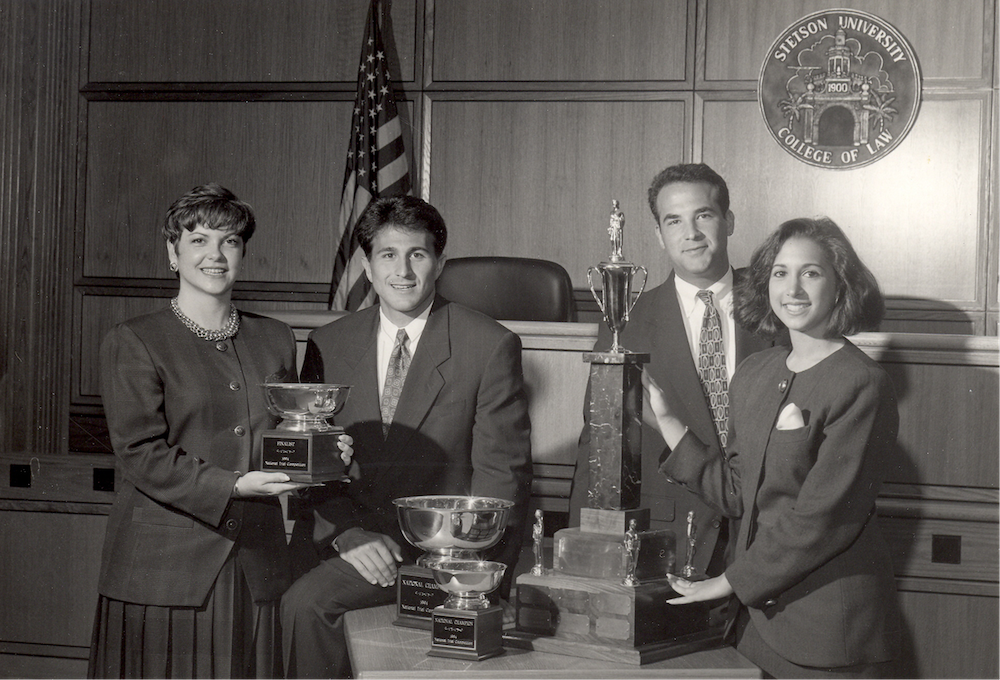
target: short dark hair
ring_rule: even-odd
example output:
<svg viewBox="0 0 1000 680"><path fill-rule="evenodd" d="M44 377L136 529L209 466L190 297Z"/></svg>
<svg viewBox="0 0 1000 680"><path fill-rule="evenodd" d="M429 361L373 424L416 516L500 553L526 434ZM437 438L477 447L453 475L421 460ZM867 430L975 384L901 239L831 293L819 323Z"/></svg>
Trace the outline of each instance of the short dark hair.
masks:
<svg viewBox="0 0 1000 680"><path fill-rule="evenodd" d="M809 238L824 250L832 264L836 281L836 302L832 311L828 331L833 335L848 335L877 328L884 315L884 299L874 275L862 262L842 229L828 217L792 219L781 224L755 251L741 281L736 286L734 292L734 316L737 322L750 332L767 337L777 336L785 326L771 310L769 295L769 282L774 261L785 242L794 237Z"/></svg>
<svg viewBox="0 0 1000 680"><path fill-rule="evenodd" d="M709 184L717 189L716 197L723 216L730 211L730 199L728 187L724 179L709 166L702 163L697 164L679 164L668 167L657 174L654 178L648 191L648 203L658 226L660 222L660 217L656 203L660 191L668 184L685 182L690 183L705 183Z"/></svg>
<svg viewBox="0 0 1000 680"><path fill-rule="evenodd" d="M378 198L367 207L360 218L355 231L358 242L367 257L371 256L374 239L381 230L390 226L412 231L427 231L433 238L435 255L440 257L444 251L447 240L447 229L441 215L431 204L417 197L403 195Z"/></svg>
<svg viewBox="0 0 1000 680"><path fill-rule="evenodd" d="M251 239L256 227L254 212L250 205L240 200L229 190L216 183L209 183L194 188L175 201L168 210L162 229L162 235L168 243L176 244L183 230L193 231L198 226L210 229L217 229L240 236L245 243Z"/></svg>

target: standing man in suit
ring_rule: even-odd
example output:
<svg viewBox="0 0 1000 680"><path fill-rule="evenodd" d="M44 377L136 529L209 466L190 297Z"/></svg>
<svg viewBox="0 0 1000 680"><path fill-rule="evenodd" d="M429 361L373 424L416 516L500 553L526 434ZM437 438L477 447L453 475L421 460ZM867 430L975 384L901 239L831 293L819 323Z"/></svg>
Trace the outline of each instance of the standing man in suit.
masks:
<svg viewBox="0 0 1000 680"><path fill-rule="evenodd" d="M292 531L293 567L303 574L283 598L281 611L287 675L291 677L347 677L350 671L341 615L346 611L394 602L397 564L412 561L421 553L402 538L393 499L404 496L438 494L481 495L514 501L504 538L488 557L507 564L509 576L500 591L505 598L523 539L531 481L530 426L523 382L520 338L490 318L435 295L435 282L443 269L447 230L436 208L416 197L399 196L376 199L361 218L357 228L366 274L379 298L379 304L342 318L310 333L301 378L306 381L352 384L351 394L337 420L353 437L360 478L348 484L313 489Z"/></svg>
<svg viewBox="0 0 1000 680"><path fill-rule="evenodd" d="M728 239L733 233L736 219L731 211L728 187L723 178L705 164L681 164L666 168L655 177L647 193L654 219L656 237L674 268L664 283L640 296L619 341L630 351L651 354L645 369L662 388L672 407L685 414L685 422L704 441L720 442L722 438L708 403L712 401L699 375L700 335L709 315L718 314L725 366L725 389L736 367L745 357L770 345L737 327L732 316L732 287L740 273L731 267L727 251ZM651 529L673 529L679 547L685 544L688 512L694 511L696 546L692 564L698 573L714 576L724 572L730 530L727 519L692 492L671 483L657 471L664 443L658 432L643 425L641 507L651 510ZM580 508L587 506L590 443L589 409L585 409L585 424L582 432L570 502L570 526L579 525ZM595 349L606 350L611 344L611 333L602 323ZM723 405L729 396L726 389L714 399ZM678 549L678 570L684 563L687 553Z"/></svg>

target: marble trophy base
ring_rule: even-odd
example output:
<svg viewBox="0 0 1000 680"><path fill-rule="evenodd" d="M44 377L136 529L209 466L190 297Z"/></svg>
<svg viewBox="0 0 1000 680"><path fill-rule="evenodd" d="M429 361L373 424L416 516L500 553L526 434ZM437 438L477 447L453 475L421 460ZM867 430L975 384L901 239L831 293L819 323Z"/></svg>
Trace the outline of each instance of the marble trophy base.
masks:
<svg viewBox="0 0 1000 680"><path fill-rule="evenodd" d="M344 479L345 467L338 444L339 436L344 433L344 429L335 426L328 430L320 432L313 431L267 430L263 432L261 452L258 469L268 472L285 472L293 482L318 483Z"/></svg>
<svg viewBox="0 0 1000 680"><path fill-rule="evenodd" d="M412 565L400 566L397 572L397 616L394 625L427 630L432 630L432 616L436 607L443 604L448 594L437 585L431 569Z"/></svg>
<svg viewBox="0 0 1000 680"><path fill-rule="evenodd" d="M609 579L599 579L552 574L540 576L522 574L516 580L516 630L504 633L504 641L507 646L635 665L641 665L717 646L723 641L723 625L710 626L708 602L672 606L667 601L678 596L664 579L626 586Z"/></svg>
<svg viewBox="0 0 1000 680"><path fill-rule="evenodd" d="M508 645L555 653L641 665L715 646L722 641L723 627L710 625L708 602L673 606L667 601L677 597L664 575L673 572L676 564L676 540L673 530L648 530L650 512L646 509L614 510L583 508L581 512L581 527L557 531L554 536L553 568L543 575L523 574L516 579L516 632L506 634L505 640ZM635 521L638 550L634 576L640 580L637 586L622 585L628 560L624 552L624 526Z"/></svg>
<svg viewBox="0 0 1000 680"><path fill-rule="evenodd" d="M428 655L433 656L478 661L502 654L504 650L502 631L503 617L502 608L496 605L480 610L450 609L442 605L434 608L432 618L432 644Z"/></svg>

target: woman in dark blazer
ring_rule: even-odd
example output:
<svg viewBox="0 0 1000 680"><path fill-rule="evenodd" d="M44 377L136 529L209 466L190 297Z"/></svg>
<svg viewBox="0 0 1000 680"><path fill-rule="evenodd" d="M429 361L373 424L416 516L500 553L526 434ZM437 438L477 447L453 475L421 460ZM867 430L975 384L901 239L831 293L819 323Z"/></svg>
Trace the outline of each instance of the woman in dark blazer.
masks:
<svg viewBox="0 0 1000 680"><path fill-rule="evenodd" d="M647 378L652 417L673 453L664 453L660 469L670 479L691 488L728 515L742 518L734 560L719 577L695 582L671 576L671 584L680 595L673 603L709 600L734 594L740 605L735 627L737 649L772 677L880 677L891 673L890 662L898 653L899 627L894 575L887 546L879 530L875 503L898 432L897 405L891 381L883 369L843 336L877 327L885 307L877 283L839 228L829 219L797 219L784 223L754 254L745 283L736 290L736 320L749 330L771 336L787 327L792 346L779 346L751 356L740 365L731 384L730 445L725 452L699 441L669 410L657 385Z"/></svg>
<svg viewBox="0 0 1000 680"><path fill-rule="evenodd" d="M278 422L266 409L261 382L296 380L295 344L291 329L277 320L236 311L230 294L256 223L251 208L222 187L211 184L194 189L170 206L163 229L171 270L178 274L180 289L168 308L118 324L107 336L101 348L102 394L119 473L117 494L107 525L89 670L90 677L281 677L280 633L276 630L279 598L290 583L284 523L277 495L302 487L283 474L250 470L263 431ZM346 460L351 453L348 437L340 443Z"/></svg>

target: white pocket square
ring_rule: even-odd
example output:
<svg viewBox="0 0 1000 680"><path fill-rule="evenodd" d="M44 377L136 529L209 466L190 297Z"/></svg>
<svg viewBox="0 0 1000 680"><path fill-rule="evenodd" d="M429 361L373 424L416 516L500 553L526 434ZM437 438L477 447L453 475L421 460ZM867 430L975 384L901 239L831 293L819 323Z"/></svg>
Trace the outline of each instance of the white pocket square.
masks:
<svg viewBox="0 0 1000 680"><path fill-rule="evenodd" d="M777 420L776 429L781 430L791 430L805 427L802 411L793 403L788 403L782 410Z"/></svg>

